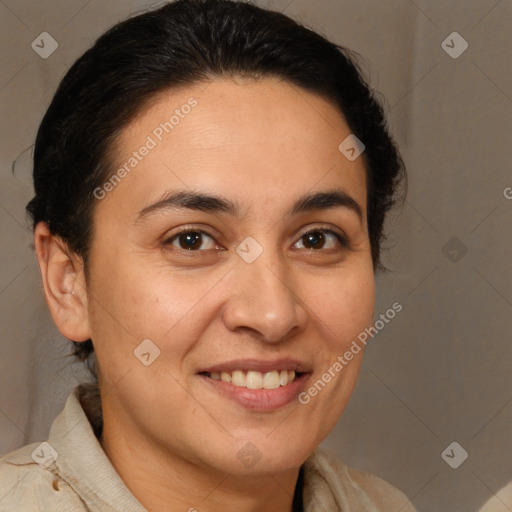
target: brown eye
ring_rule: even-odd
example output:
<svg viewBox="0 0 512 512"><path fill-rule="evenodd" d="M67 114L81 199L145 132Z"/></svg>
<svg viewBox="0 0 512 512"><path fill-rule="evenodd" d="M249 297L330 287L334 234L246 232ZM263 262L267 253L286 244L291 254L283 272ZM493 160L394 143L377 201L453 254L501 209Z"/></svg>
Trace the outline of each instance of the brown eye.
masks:
<svg viewBox="0 0 512 512"><path fill-rule="evenodd" d="M303 234L300 239L302 242L305 249L331 249L336 247L336 245L340 245L344 247L348 247L348 243L346 239L337 233L331 230L322 230L316 229Z"/></svg>
<svg viewBox="0 0 512 512"><path fill-rule="evenodd" d="M187 230L179 233L173 236L166 241L166 244L171 245L180 249L193 251L213 249L216 245L212 237L203 231L191 230ZM204 236L209 240L205 245Z"/></svg>

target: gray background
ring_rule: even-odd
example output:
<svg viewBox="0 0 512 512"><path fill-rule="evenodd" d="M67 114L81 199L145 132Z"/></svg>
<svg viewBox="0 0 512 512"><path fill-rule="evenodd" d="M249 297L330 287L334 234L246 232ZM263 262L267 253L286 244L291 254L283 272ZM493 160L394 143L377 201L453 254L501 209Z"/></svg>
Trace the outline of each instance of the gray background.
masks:
<svg viewBox="0 0 512 512"><path fill-rule="evenodd" d="M404 308L369 344L361 376L350 404L324 445L349 465L376 473L402 489L421 511L474 511L512 480L512 359L511 338L512 294L511 241L512 197L511 149L512 91L512 8L510 0L433 1L421 0L299 0L261 1L257 4L285 12L360 53L372 85L384 95L390 124L401 148L409 173L409 194L401 214L392 216L388 225L390 236L383 259L393 272L377 276L377 317L398 300ZM132 0L0 0L0 239L0 455L28 443L44 439L71 388L88 377L85 371L68 357L69 345L52 324L45 304L29 226L23 208L32 195L30 158L37 127L62 76L78 56L112 24L157 3ZM60 46L48 59L42 59L30 46L42 31L48 31ZM470 454L467 460L455 470L448 466L440 454L455 440ZM466 51L454 59L440 45L455 30L470 44ZM512 510L512 498L503 493L494 498L494 512Z"/></svg>

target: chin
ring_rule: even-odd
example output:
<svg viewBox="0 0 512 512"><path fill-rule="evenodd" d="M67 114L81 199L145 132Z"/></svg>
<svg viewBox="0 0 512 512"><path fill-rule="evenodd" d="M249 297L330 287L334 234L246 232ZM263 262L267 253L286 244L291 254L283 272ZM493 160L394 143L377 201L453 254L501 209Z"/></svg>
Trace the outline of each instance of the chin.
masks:
<svg viewBox="0 0 512 512"><path fill-rule="evenodd" d="M233 466L233 457L227 459L223 456L226 466L225 470L238 475L264 475L269 473L276 474L299 468L315 449L319 445L311 440L297 439L291 440L278 435L272 440L272 433L268 434L259 431L253 436L246 436L243 440L239 439L234 443L233 452L236 462Z"/></svg>

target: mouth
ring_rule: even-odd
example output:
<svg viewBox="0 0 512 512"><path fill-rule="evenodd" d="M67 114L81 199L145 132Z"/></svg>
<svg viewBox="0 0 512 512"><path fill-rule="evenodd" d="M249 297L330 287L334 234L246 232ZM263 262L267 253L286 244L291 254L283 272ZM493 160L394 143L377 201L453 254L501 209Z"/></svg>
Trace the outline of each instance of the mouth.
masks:
<svg viewBox="0 0 512 512"><path fill-rule="evenodd" d="M282 386L286 386L296 379L301 377L304 373L291 370L272 370L264 373L252 370L246 371L240 369L229 372L201 372L199 373L213 380L219 380L226 383L231 383L233 386L256 390L263 389L269 390L276 389Z"/></svg>
<svg viewBox="0 0 512 512"><path fill-rule="evenodd" d="M299 393L304 389L306 381L311 373L311 369L299 363L289 360L271 363L245 360L208 368L196 373L210 389L218 394L235 402L245 408L254 411L274 411L297 400Z"/></svg>

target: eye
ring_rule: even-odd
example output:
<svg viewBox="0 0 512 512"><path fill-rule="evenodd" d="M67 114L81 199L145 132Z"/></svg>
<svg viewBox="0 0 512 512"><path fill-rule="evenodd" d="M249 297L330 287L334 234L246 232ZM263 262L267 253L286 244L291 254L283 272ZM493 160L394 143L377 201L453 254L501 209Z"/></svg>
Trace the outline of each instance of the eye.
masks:
<svg viewBox="0 0 512 512"><path fill-rule="evenodd" d="M185 250L193 251L204 250L209 250L219 248L219 245L215 243L214 239L204 231L198 230L184 230L174 235L165 242L165 244ZM204 239L205 237L208 239L206 245Z"/></svg>
<svg viewBox="0 0 512 512"><path fill-rule="evenodd" d="M298 248L313 249L334 249L338 246L348 248L349 244L347 238L329 229L315 229L307 232L302 235L297 243L298 244L302 242L303 246Z"/></svg>
<svg viewBox="0 0 512 512"><path fill-rule="evenodd" d="M175 234L164 242L165 245L169 245L178 249L196 252L222 248L220 246L211 235L201 230L187 228ZM346 237L330 229L324 229L318 228L306 232L302 234L299 240L295 245L299 244L299 249L319 250L322 249L327 250L339 247L349 248L349 243Z"/></svg>

